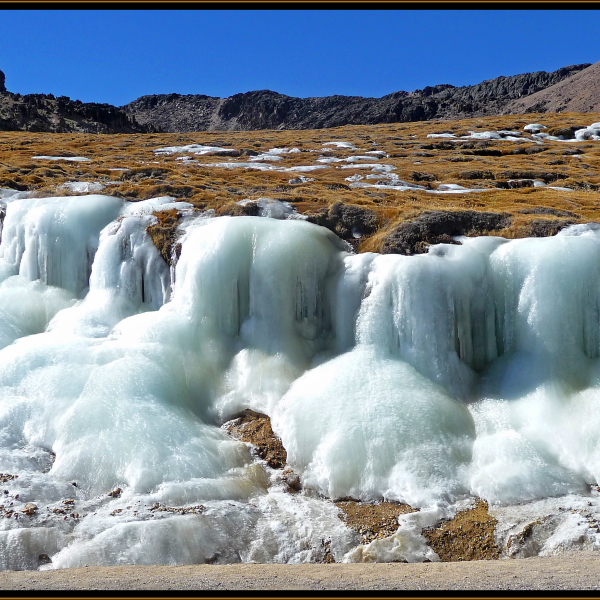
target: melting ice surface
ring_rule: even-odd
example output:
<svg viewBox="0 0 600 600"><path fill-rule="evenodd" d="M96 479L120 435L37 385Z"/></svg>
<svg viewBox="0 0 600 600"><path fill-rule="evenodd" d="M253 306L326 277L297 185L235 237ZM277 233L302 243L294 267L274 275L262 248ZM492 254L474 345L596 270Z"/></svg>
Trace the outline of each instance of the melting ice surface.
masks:
<svg viewBox="0 0 600 600"><path fill-rule="evenodd" d="M39 199L6 197L0 256L0 472L19 476L2 480L3 516L0 520L0 566L4 569L40 568L40 554L52 557L48 569L97 564L237 562L300 562L321 560L326 539L336 560L436 560L419 532L475 495L489 501L505 533L519 528L516 503L526 503L537 516L557 510L557 504L599 512L600 444L600 226L573 226L552 238L509 241L494 237L462 239L463 245L440 245L421 256L354 254L332 232L299 219L209 217L167 197L132 204L112 197L95 195ZM288 453L288 462L301 477L305 489L299 494L286 493L280 474L253 458L247 445L230 438L219 426L247 408L268 414ZM400 518L397 534L364 547L323 496L399 500L422 510ZM174 269L167 266L146 233L154 209L183 208L181 252ZM559 523L538 553L598 545L597 535L586 525L567 535L568 519ZM152 510L158 504L175 508L205 507L186 514ZM38 504L36 514L15 518L28 502ZM107 496L117 485L123 494ZM79 515L64 519L65 510Z"/></svg>

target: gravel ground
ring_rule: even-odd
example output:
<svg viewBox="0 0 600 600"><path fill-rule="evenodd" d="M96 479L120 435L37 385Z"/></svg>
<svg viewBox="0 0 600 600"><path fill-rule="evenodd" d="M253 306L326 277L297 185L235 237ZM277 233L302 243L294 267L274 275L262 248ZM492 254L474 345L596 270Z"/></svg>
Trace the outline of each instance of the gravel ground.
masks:
<svg viewBox="0 0 600 600"><path fill-rule="evenodd" d="M479 561L452 563L387 564L275 565L249 564L238 565L148 566L92 567L47 571L0 572L0 590L285 590L540 590L600 590L600 552L588 552L580 551L561 556L513 560Z"/></svg>

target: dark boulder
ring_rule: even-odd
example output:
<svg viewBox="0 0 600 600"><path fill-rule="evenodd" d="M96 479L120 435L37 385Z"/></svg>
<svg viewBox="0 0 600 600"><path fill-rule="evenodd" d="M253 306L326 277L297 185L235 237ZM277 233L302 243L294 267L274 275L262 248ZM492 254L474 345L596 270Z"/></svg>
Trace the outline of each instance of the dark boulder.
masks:
<svg viewBox="0 0 600 600"><path fill-rule="evenodd" d="M391 231L384 239L379 250L382 254L394 253L408 255L427 253L429 245L441 243L450 243L459 244L450 236L467 235L476 235L508 227L511 223L510 215L503 213L483 212L471 211L427 211L410 221L402 223Z"/></svg>
<svg viewBox="0 0 600 600"><path fill-rule="evenodd" d="M6 93L5 80L5 75L1 70L0 72L0 93Z"/></svg>
<svg viewBox="0 0 600 600"><path fill-rule="evenodd" d="M483 179L488 179L492 180L496 178L491 171L475 170L470 170L468 171L464 171L457 173L460 179L474 180Z"/></svg>
<svg viewBox="0 0 600 600"><path fill-rule="evenodd" d="M572 225L576 222L572 220L531 220L526 226L524 233L524 237L547 237L556 235L561 230L570 225Z"/></svg>
<svg viewBox="0 0 600 600"><path fill-rule="evenodd" d="M357 240L364 236L369 235L375 232L377 228L377 216L374 210L351 204L345 204L339 201L318 213L308 215L308 221L326 227L338 235L338 236L347 241Z"/></svg>

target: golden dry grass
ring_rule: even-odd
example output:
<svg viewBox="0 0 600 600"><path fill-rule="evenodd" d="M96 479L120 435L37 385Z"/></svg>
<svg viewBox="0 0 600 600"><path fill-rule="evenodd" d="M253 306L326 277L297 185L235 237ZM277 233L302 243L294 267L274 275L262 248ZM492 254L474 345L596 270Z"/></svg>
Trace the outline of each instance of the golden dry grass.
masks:
<svg viewBox="0 0 600 600"><path fill-rule="evenodd" d="M553 141L543 143L543 152L531 154L513 154L516 148L536 148L531 141L490 140L486 150L501 150L501 156L478 155L485 143L475 141L444 144L444 139L426 138L427 134L446 132L462 134L472 131L520 130L528 123L542 123L550 129L575 125L585 126L600 120L600 114L554 113L550 114L509 115L461 120L340 127L331 129L295 131L212 132L126 135L50 134L19 132L0 132L0 187L34 191L35 195L67 195L72 193L60 186L66 182L87 181L107 184L102 193L119 196L134 201L162 195L168 195L189 202L199 209L215 209L218 214L232 214L232 203L247 198L269 197L291 202L300 213L315 213L338 201L374 209L380 225L379 232L361 242L360 250L378 250L385 234L399 223L427 210L484 210L512 214L511 226L495 233L508 237L521 237L529 234L531 221L566 219L573 223L600 220L600 142L568 143ZM314 165L321 154L342 159L371 150L384 150L389 156L372 162L394 165L399 179L437 187L420 178L493 191L440 195L417 190L405 191L370 188L351 188L345 178L356 173L366 176L371 170L357 168L339 169L340 162L331 164L331 168L302 173L315 181L289 184L300 173L209 167L211 163L248 162L247 150L262 152L275 147L284 148L298 147L302 152L283 155L283 160L271 164L288 167ZM514 177L511 172L543 173L558 179L549 185L575 188L571 193L543 188L497 189L498 182ZM185 154L155 155L154 150L162 146L200 144L241 150L242 156L232 158L221 155L190 155L193 161L176 160ZM360 151L332 147L331 152L322 153L323 143L340 139L353 143ZM87 157L89 162L50 161L31 158L38 155ZM563 154L575 148L583 152L582 157ZM549 210L568 212L563 215L535 214ZM473 171L482 171L484 179L472 179ZM376 183L376 177L361 182Z"/></svg>

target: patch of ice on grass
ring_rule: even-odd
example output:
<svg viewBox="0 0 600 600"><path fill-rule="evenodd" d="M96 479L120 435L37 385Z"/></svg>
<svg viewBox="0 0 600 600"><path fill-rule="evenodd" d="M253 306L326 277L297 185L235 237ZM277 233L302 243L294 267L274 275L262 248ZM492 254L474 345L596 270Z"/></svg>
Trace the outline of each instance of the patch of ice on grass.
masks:
<svg viewBox="0 0 600 600"><path fill-rule="evenodd" d="M289 219L304 219L308 218L303 215L298 214L294 206L287 202L269 198L260 198L256 199L247 199L236 202L239 205L244 206L255 203L258 207L258 216L271 218L280 220Z"/></svg>
<svg viewBox="0 0 600 600"><path fill-rule="evenodd" d="M466 188L460 185L456 184L440 184L437 189L439 191L461 190L465 190Z"/></svg>
<svg viewBox="0 0 600 600"><path fill-rule="evenodd" d="M230 148L224 148L212 146L208 146L197 144L189 144L191 145L164 147L158 148L154 150L155 156L168 155L185 152L200 155L208 154L212 153L231 154L237 153L237 150Z"/></svg>
<svg viewBox="0 0 600 600"><path fill-rule="evenodd" d="M397 170L395 166L391 165L372 163L366 164L358 164L342 165L341 168L344 169L371 169L372 171L389 172L393 170Z"/></svg>
<svg viewBox="0 0 600 600"><path fill-rule="evenodd" d="M357 149L354 145L349 142L341 141L330 141L332 142L327 142L323 144L324 146L333 145L339 148L343 148L348 149L357 150Z"/></svg>
<svg viewBox="0 0 600 600"><path fill-rule="evenodd" d="M326 169L331 167L325 165L309 165L305 166L299 166L286 168L281 170L287 172L308 172L320 169Z"/></svg>
<svg viewBox="0 0 600 600"><path fill-rule="evenodd" d="M245 168L259 170L264 171L271 170L275 170L278 168L276 166L267 164L260 163L244 162L231 162L229 163L210 163L202 165L202 167L211 167L231 169L236 168Z"/></svg>
<svg viewBox="0 0 600 600"><path fill-rule="evenodd" d="M332 163L343 162L343 159L332 157L321 157L317 159L317 162L322 163Z"/></svg>
<svg viewBox="0 0 600 600"><path fill-rule="evenodd" d="M63 160L73 162L87 162L91 160L91 159L83 157L65 157L47 156L41 155L43 156L33 156L32 159L49 160Z"/></svg>
<svg viewBox="0 0 600 600"><path fill-rule="evenodd" d="M272 154L268 153L263 153L249 158L249 161L253 162L260 161L278 161L282 160L282 157L278 155Z"/></svg>
<svg viewBox="0 0 600 600"><path fill-rule="evenodd" d="M456 134L446 133L432 133L434 134L429 134L428 133L427 138L456 138Z"/></svg>
<svg viewBox="0 0 600 600"><path fill-rule="evenodd" d="M315 180L314 178L306 177L302 175L299 175L298 177L288 180L289 185L290 184L297 184L310 182Z"/></svg>
<svg viewBox="0 0 600 600"><path fill-rule="evenodd" d="M559 191L566 191L570 192L575 191L571 188L565 187L549 186L547 186L546 185L547 189L553 189Z"/></svg>
<svg viewBox="0 0 600 600"><path fill-rule="evenodd" d="M547 127L543 125L539 124L529 124L523 127L524 132L525 131L537 133L543 129L547 129Z"/></svg>
<svg viewBox="0 0 600 600"><path fill-rule="evenodd" d="M345 178L346 181L352 182L356 182L361 180L365 177L359 174L355 174L351 176Z"/></svg>
<svg viewBox="0 0 600 600"><path fill-rule="evenodd" d="M477 139L484 140L495 139L497 140L502 139L502 136L497 132L488 131L480 132L469 131L469 135L465 136L461 136L460 140L461 139Z"/></svg>
<svg viewBox="0 0 600 600"><path fill-rule="evenodd" d="M356 155L358 156L353 156L343 159L346 162L351 162L360 161L367 160L365 161L373 160L374 158L378 160L379 159L375 156L370 156Z"/></svg>
<svg viewBox="0 0 600 600"><path fill-rule="evenodd" d="M72 192L78 194L86 194L98 192L102 190L107 185L97 182L67 182L58 187L67 189Z"/></svg>
<svg viewBox="0 0 600 600"><path fill-rule="evenodd" d="M579 141L600 140L600 129L594 126L599 125L596 123L589 127L580 129L574 132L575 138L578 142Z"/></svg>

